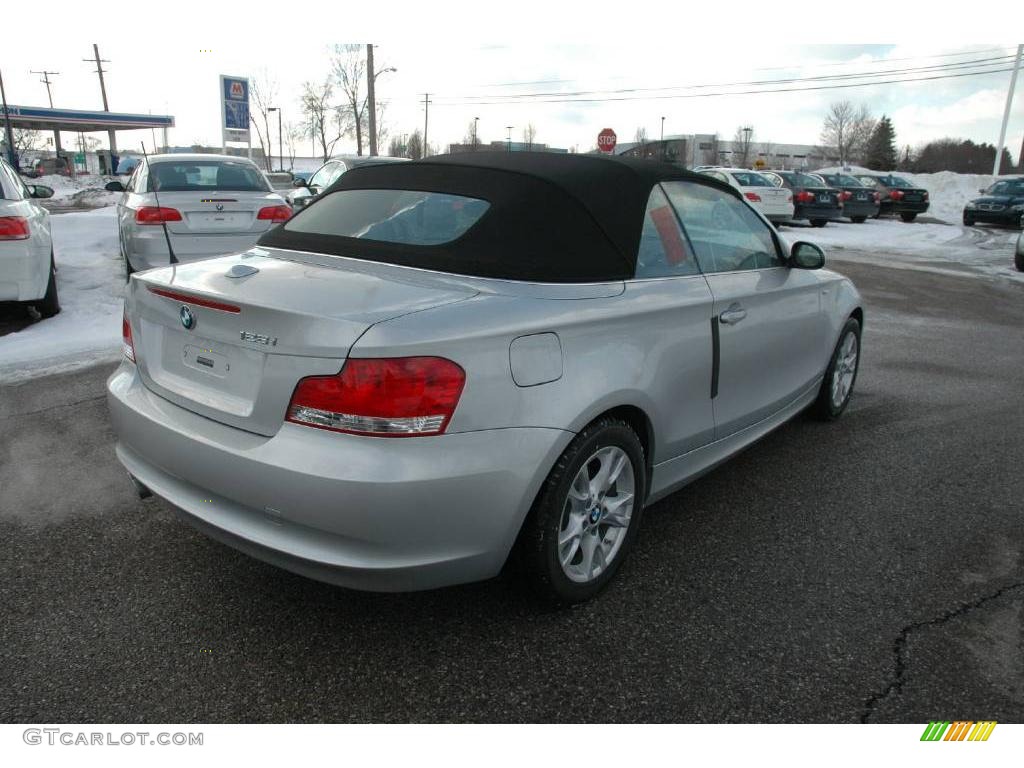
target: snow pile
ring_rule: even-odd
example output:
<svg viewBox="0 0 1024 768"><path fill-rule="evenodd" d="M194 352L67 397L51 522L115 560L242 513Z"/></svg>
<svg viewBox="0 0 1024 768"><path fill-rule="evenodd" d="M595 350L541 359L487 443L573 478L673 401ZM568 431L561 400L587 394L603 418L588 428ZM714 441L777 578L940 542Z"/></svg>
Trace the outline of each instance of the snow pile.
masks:
<svg viewBox="0 0 1024 768"><path fill-rule="evenodd" d="M894 171L893 175L903 178L912 184L928 191L930 204L927 216L949 223L961 223L964 204L980 195L979 189L989 187L996 178L1016 177L1020 174L1013 174L997 177L990 174L964 174L946 171L936 173L916 174ZM884 173L857 166L850 166L848 170L839 167L823 168L816 172L878 175Z"/></svg>
<svg viewBox="0 0 1024 768"><path fill-rule="evenodd" d="M63 206L69 206L95 208L116 204L120 197L121 193L109 192L103 189L109 178L97 175L88 174L71 177L60 175L45 175L35 179L26 180L26 184L39 184L52 188L55 195L47 200Z"/></svg>
<svg viewBox="0 0 1024 768"><path fill-rule="evenodd" d="M119 254L116 215L116 209L109 208L51 216L59 294L62 310L56 317L42 320L17 332L0 337L0 382L16 381L38 375L74 369L97 362L117 360L120 354L121 324L125 279L123 262Z"/></svg>

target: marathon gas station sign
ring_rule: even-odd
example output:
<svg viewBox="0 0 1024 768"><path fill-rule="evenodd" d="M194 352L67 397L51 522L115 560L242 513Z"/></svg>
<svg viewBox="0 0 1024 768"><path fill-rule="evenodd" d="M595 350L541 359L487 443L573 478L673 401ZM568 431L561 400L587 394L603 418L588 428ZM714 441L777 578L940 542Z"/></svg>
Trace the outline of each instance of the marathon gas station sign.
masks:
<svg viewBox="0 0 1024 768"><path fill-rule="evenodd" d="M220 95L223 139L224 143L233 142L250 143L249 88L249 78L220 75Z"/></svg>

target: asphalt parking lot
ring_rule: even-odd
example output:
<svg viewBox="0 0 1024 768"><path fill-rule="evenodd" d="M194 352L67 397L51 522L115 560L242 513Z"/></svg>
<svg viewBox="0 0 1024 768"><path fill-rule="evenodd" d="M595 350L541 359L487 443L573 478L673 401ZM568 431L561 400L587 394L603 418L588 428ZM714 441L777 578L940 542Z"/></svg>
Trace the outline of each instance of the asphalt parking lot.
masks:
<svg viewBox="0 0 1024 768"><path fill-rule="evenodd" d="M102 389L110 365L0 389L0 722L520 721L831 722L1024 721L1024 406L1024 286L833 260L831 265L853 277L867 299L864 357L851 409L830 426L799 418L700 480L648 510L633 554L609 590L593 602L564 612L539 606L513 575L466 587L406 595L361 594L313 582L248 558L191 530L161 501L137 501L116 457Z"/></svg>

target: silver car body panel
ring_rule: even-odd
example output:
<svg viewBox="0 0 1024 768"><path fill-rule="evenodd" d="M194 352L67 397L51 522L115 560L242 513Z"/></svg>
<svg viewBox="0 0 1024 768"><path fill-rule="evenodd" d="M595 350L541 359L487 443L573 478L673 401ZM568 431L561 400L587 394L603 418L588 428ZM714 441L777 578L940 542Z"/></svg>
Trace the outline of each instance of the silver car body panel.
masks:
<svg viewBox="0 0 1024 768"><path fill-rule="evenodd" d="M53 248L49 212L28 194L27 188L9 165L4 162L0 168L0 217L20 217L27 220L29 235L27 239L0 241L0 301L31 301L43 298L46 293L50 275L51 255Z"/></svg>

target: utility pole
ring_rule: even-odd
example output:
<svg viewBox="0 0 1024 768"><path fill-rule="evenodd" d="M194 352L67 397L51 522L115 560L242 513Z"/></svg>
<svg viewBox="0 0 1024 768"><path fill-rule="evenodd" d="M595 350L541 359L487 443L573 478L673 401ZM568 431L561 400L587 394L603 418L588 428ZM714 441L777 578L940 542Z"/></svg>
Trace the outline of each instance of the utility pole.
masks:
<svg viewBox="0 0 1024 768"><path fill-rule="evenodd" d="M84 59L83 61L90 63L95 63L100 85L104 112L109 112L109 109L103 74L105 73L101 63L109 63L109 60L103 60L100 56L97 44L93 44L94 52L94 59ZM116 134L116 130L110 129L108 132L109 151L111 156L111 165L113 165L113 156L117 153ZM116 168L112 167L110 172L115 172Z"/></svg>
<svg viewBox="0 0 1024 768"><path fill-rule="evenodd" d="M473 142L472 150L475 151L477 150L479 143L478 130L478 126L479 116L474 117Z"/></svg>
<svg viewBox="0 0 1024 768"><path fill-rule="evenodd" d="M424 104L425 110L424 127L422 157L427 157L428 153L428 132L429 100L429 93L424 93Z"/></svg>
<svg viewBox="0 0 1024 768"><path fill-rule="evenodd" d="M1015 65L1012 73L1008 90L997 150L993 171L994 177L999 174L1001 159L1005 144L1005 136L1012 105L1017 77L1021 64L1022 56L1024 56L1024 44L1018 44Z"/></svg>
<svg viewBox="0 0 1024 768"><path fill-rule="evenodd" d="M6 99L6 95L1 72L0 74L0 98L2 98L2 104L4 113L6 140L9 163L16 171L20 170L18 159L14 147L13 131L7 104Z"/></svg>
<svg viewBox="0 0 1024 768"><path fill-rule="evenodd" d="M508 132L507 137L507 151L511 153L511 133L514 127L510 125L511 126L506 126Z"/></svg>
<svg viewBox="0 0 1024 768"><path fill-rule="evenodd" d="M374 65L373 44L367 44L366 48L367 66L366 64L367 77L368 115L369 145L369 152L370 156L378 156L376 120L375 83L376 77Z"/></svg>
<svg viewBox="0 0 1024 768"><path fill-rule="evenodd" d="M42 76L40 82L45 84L48 96L48 100L50 108L53 109L53 104L51 88L51 81L49 78L50 75L58 75L62 73L55 71L38 71L30 70L30 74L38 74Z"/></svg>
<svg viewBox="0 0 1024 768"><path fill-rule="evenodd" d="M662 116L661 119L660 144L661 142L661 159L664 161L666 157L666 153L664 141L664 128L665 116Z"/></svg>

